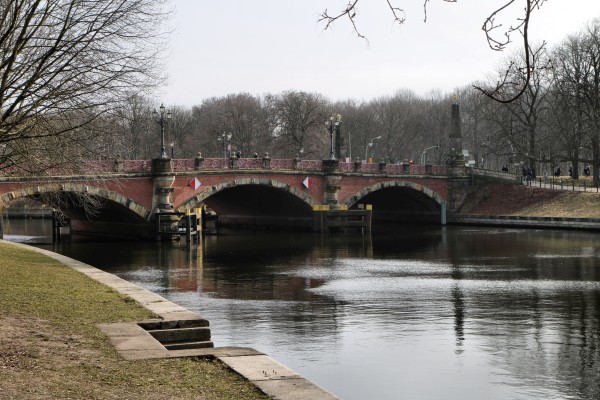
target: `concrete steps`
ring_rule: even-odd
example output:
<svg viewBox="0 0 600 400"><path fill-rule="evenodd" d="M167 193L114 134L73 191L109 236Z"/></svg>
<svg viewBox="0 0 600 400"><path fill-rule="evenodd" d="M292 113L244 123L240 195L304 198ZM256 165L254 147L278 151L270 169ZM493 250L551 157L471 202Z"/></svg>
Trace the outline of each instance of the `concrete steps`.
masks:
<svg viewBox="0 0 600 400"><path fill-rule="evenodd" d="M203 319L197 319L195 320L179 320L140 322L138 325L144 329L158 341L168 350L181 350L188 349L211 348L215 346L211 340L211 334L208 321Z"/></svg>

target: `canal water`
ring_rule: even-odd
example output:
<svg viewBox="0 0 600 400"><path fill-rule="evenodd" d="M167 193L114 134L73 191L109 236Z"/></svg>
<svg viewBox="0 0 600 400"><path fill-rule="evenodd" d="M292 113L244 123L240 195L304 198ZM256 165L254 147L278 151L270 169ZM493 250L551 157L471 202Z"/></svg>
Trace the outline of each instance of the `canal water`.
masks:
<svg viewBox="0 0 600 400"><path fill-rule="evenodd" d="M397 233L364 237L360 235L340 236L285 232L242 232L206 237L201 246L188 250L184 244L115 241L75 237L56 246L48 245L50 229L33 220L8 222L6 239L27 242L79 259L153 291L210 319L215 346L249 346L264 352L343 399L449 399L466 400L497 399L600 399L600 234L587 232L469 227L404 227Z"/></svg>

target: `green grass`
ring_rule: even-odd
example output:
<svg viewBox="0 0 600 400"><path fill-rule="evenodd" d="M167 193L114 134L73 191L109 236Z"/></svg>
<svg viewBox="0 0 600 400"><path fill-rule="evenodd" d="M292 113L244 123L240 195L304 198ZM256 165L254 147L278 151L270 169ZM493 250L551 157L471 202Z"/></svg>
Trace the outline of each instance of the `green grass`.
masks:
<svg viewBox="0 0 600 400"><path fill-rule="evenodd" d="M0 367L3 361L11 367L0 368L0 396L12 399L44 398L97 399L268 399L265 395L221 363L213 360L185 359L172 359L129 361L122 360L105 336L96 326L100 323L123 321L138 321L154 317L151 313L117 292L54 260L38 253L0 242L0 322L4 333L0 339ZM9 327L6 321L15 321L15 327Z"/></svg>

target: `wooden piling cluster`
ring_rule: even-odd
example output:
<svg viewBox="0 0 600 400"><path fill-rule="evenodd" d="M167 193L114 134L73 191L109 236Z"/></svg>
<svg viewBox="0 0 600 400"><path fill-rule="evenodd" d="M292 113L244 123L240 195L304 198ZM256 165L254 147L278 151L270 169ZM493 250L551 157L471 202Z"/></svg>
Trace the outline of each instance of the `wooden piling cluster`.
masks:
<svg viewBox="0 0 600 400"><path fill-rule="evenodd" d="M203 226L203 221L202 217L203 213L203 208L196 208L193 212L189 209L184 212L168 212L156 213L156 222L157 240L163 240L167 239L169 240L185 238L187 244L196 243L200 243Z"/></svg>
<svg viewBox="0 0 600 400"><path fill-rule="evenodd" d="M352 210L348 210L347 206L342 206L333 210L329 205L317 205L313 206L313 231L318 232L326 232L340 230L345 232L349 229L359 229L365 233L371 233L372 217L372 205L360 205L358 209Z"/></svg>

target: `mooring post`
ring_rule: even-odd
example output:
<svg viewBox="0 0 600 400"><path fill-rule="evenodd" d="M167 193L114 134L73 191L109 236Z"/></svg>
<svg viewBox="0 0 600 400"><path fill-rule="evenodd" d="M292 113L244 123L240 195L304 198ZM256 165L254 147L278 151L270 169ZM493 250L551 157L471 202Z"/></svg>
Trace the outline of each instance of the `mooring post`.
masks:
<svg viewBox="0 0 600 400"><path fill-rule="evenodd" d="M160 226L161 226L160 215L158 212L156 215L155 213L156 234L157 232L156 239L158 241L160 241L162 238Z"/></svg>
<svg viewBox="0 0 600 400"><path fill-rule="evenodd" d="M366 233L370 233L371 232L372 220L372 213L373 211L372 204L367 204L366 207L366 216L365 231Z"/></svg>
<svg viewBox="0 0 600 400"><path fill-rule="evenodd" d="M53 209L51 218L52 222L52 243L56 243L60 241L60 225L58 222L58 213L55 209L54 211Z"/></svg>
<svg viewBox="0 0 600 400"><path fill-rule="evenodd" d="M327 223L326 225L327 217L327 213L329 210L329 205L313 205L313 232L323 232L327 230Z"/></svg>
<svg viewBox="0 0 600 400"><path fill-rule="evenodd" d="M195 208L195 221L196 239L196 243L199 244L201 239L202 232L204 228L203 223L204 225L203 216L203 208Z"/></svg>
<svg viewBox="0 0 600 400"><path fill-rule="evenodd" d="M191 244L192 236L191 214L189 209L188 208L185 212L186 233L186 242L189 246Z"/></svg>

